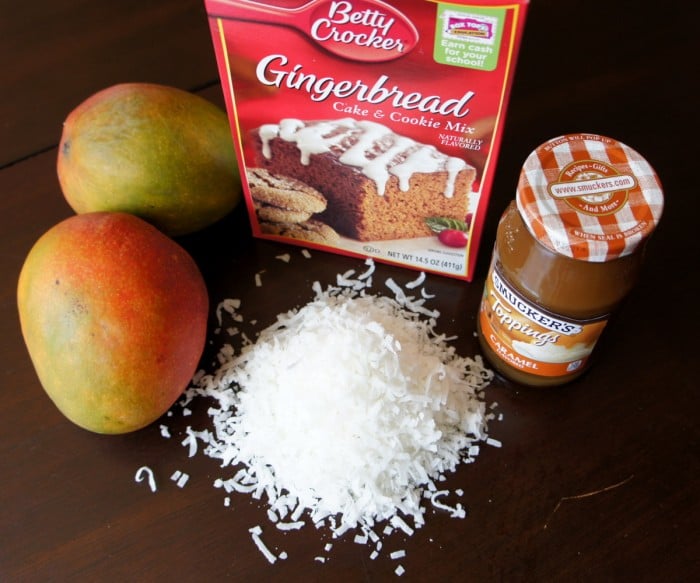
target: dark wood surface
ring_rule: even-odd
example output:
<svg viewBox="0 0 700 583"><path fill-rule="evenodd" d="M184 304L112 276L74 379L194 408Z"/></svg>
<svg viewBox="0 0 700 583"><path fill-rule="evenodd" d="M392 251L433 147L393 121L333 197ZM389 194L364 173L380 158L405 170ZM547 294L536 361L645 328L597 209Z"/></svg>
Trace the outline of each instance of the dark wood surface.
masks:
<svg viewBox="0 0 700 583"><path fill-rule="evenodd" d="M570 386L546 391L527 389L496 379L488 390L488 401L497 401L505 418L490 429L503 448L485 448L474 465L459 467L446 486L463 489L468 516L462 520L428 511L426 527L411 537L391 536L378 560L369 560L370 549L345 537L324 554L328 533L309 528L285 534L275 530L265 517L265 505L239 494L228 509L212 483L222 472L214 461L200 455L190 460L180 443L189 420L176 415L166 420L173 438L162 437L157 423L130 436L96 436L64 420L40 387L20 335L15 296L18 272L30 247L43 232L72 213L62 197L55 173L56 149L65 115L92 92L121 81L152 81L189 89L223 105L203 3L195 0L2 2L0 24L0 302L0 581L375 581L396 579L389 551L405 548L406 581L692 581L700 577L700 430L698 424L697 328L697 124L698 8L693 2L648 3L559 0L532 0L476 280L470 284L430 275L427 282L442 313L440 328L460 335L455 344L462 355L475 354L474 321L498 218L511 197L522 161L542 141L564 133L588 131L615 137L642 152L658 171L666 191L666 213L649 247L642 280L608 329L591 372ZM311 299L311 282L331 283L336 273L362 266L360 261L317 252L305 260L294 247L252 240L241 208L216 226L180 241L198 262L206 278L213 304L227 297L240 297L261 322ZM267 545L290 556L271 567L254 546L247 529L262 524ZM160 486L155 495L133 478L141 465L153 467ZM415 272L379 266L375 287L386 277L408 282ZM168 477L179 468L192 476L181 490ZM266 269L262 291L255 287L253 274ZM194 416L206 424L206 404L197 404ZM274 259L285 251L293 256L288 265ZM325 565L313 558L326 554Z"/></svg>

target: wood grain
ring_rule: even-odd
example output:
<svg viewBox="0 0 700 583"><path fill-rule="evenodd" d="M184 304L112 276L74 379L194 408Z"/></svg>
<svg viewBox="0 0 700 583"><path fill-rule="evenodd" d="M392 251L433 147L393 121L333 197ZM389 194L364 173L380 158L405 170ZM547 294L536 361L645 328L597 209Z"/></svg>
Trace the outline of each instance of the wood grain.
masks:
<svg viewBox="0 0 700 583"><path fill-rule="evenodd" d="M505 417L490 428L503 448L485 447L474 465L462 466L445 483L449 489L461 488L468 515L463 521L429 509L426 527L411 537L389 536L379 559L372 561L369 549L345 537L324 554L329 533L311 528L284 534L267 522L264 504L239 494L228 508L213 481L225 471L204 455L191 458L180 444L190 423L207 424L205 401L193 404L193 418L176 414L132 435L105 437L91 434L71 425L56 410L39 385L21 337L15 303L16 279L27 251L46 229L72 213L61 195L55 173L56 146L65 114L93 91L127 79L160 82L196 91L223 105L203 3L181 0L10 3L3 0L0 23L0 274L0 581L380 581L397 579L389 552L406 549L404 581L691 581L700 577L700 436L696 338L699 319L694 273L698 255L695 168L697 100L690 87L700 46L691 26L700 16L692 3L646 4L532 0L476 279L471 285L430 275L426 283L442 313L440 323L461 354L475 354L474 321L498 218L512 196L522 160L543 140L575 130L606 134L639 149L656 168L666 189L667 208L649 249L642 281L611 323L591 371L573 385L553 390L530 390L495 379L486 396ZM264 322L312 298L311 282L332 283L336 273L363 266L359 260L315 252L306 260L295 247L252 240L242 206L216 226L179 240L201 266L214 304L227 297L241 297L248 317ZM259 524L270 548L290 558L270 566L252 543L248 529ZM381 265L375 278L378 293L386 276L408 282L416 273ZM137 468L151 466L160 487L155 494L133 480ZM189 473L190 481L182 490L169 478L176 469ZM275 259L281 252L292 255L289 265ZM262 271L263 291L255 287L254 276ZM168 425L172 438L162 437L159 424ZM313 558L327 554L325 565Z"/></svg>

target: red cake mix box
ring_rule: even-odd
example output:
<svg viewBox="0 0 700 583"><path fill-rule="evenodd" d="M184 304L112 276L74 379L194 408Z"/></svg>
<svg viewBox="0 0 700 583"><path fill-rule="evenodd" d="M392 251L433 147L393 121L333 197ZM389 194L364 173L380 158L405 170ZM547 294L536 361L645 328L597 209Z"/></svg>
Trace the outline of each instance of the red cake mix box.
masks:
<svg viewBox="0 0 700 583"><path fill-rule="evenodd" d="M451 2L419 0L312 0L300 5L299 0L205 0L216 56L240 165L245 198L254 235L348 255L359 256L471 281L495 168L512 80L527 7L527 0Z"/></svg>

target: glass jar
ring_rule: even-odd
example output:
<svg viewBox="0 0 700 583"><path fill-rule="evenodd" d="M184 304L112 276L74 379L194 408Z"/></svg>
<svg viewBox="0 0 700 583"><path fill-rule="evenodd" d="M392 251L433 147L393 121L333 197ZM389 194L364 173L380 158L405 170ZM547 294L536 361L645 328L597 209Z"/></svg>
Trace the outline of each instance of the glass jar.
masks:
<svg viewBox="0 0 700 583"><path fill-rule="evenodd" d="M560 385L578 377L587 369L592 351L612 313L633 287L640 271L646 242L658 223L663 209L663 192L655 171L636 151L613 139L591 134L576 134L558 137L543 144L530 155L523 166L515 198L501 217L477 323L477 332L485 357L500 374L518 383L534 386Z"/></svg>

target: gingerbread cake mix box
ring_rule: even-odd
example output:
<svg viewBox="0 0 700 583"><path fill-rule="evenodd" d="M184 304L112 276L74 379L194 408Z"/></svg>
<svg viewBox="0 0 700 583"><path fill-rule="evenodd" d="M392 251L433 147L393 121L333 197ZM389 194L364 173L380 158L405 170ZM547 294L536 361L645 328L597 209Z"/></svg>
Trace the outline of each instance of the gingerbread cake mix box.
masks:
<svg viewBox="0 0 700 583"><path fill-rule="evenodd" d="M205 0L218 66L239 160L245 197L254 235L339 253L364 257L471 281L492 182L528 0L482 0L444 2L429 0L237 0Z"/></svg>

